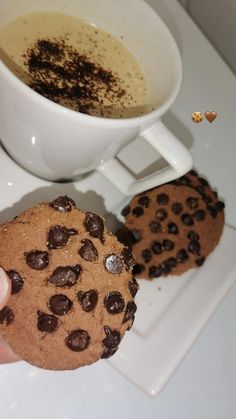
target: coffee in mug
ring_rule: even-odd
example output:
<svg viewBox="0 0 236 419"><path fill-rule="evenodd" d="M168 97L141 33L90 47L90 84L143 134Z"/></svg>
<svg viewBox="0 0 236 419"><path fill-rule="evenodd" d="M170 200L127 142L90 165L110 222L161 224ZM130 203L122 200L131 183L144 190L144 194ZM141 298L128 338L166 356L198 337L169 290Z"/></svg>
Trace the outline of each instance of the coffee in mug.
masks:
<svg viewBox="0 0 236 419"><path fill-rule="evenodd" d="M56 12L40 12L25 14L14 20L0 30L0 52L3 60L14 73L24 82L40 94L53 101L76 111L95 116L110 118L124 118L138 116L151 111L152 107L149 103L146 79L141 68L122 40L118 39L107 32L79 18Z"/></svg>

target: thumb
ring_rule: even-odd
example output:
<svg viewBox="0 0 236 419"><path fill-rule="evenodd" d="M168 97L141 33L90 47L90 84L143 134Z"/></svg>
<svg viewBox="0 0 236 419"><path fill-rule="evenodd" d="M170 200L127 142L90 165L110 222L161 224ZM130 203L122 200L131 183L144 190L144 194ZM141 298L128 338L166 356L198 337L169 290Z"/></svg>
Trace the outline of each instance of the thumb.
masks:
<svg viewBox="0 0 236 419"><path fill-rule="evenodd" d="M11 282L9 278L3 269L0 266L0 310L6 305L10 295L11 291Z"/></svg>

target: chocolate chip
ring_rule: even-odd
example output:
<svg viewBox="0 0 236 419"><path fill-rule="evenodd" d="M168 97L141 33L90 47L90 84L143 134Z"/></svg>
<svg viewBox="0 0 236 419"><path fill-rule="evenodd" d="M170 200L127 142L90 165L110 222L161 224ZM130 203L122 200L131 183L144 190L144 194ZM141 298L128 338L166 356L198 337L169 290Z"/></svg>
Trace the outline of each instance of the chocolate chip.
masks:
<svg viewBox="0 0 236 419"><path fill-rule="evenodd" d="M75 265L74 267L69 266L61 267L57 267L53 272L49 279L49 282L59 287L70 287L74 285L77 281L79 277L81 271L81 267L79 265Z"/></svg>
<svg viewBox="0 0 236 419"><path fill-rule="evenodd" d="M126 216L130 213L130 208L131 210L130 205L128 205L124 207L121 212L121 215L125 217Z"/></svg>
<svg viewBox="0 0 236 419"><path fill-rule="evenodd" d="M172 257L168 258L168 259L164 261L164 266L167 266L171 269L176 267L177 266L177 262L175 258L173 257Z"/></svg>
<svg viewBox="0 0 236 419"><path fill-rule="evenodd" d="M218 199L218 195L217 191L212 191L215 197Z"/></svg>
<svg viewBox="0 0 236 419"><path fill-rule="evenodd" d="M154 265L150 267L148 272L148 276L151 278L160 277L162 274L162 269L161 265L157 266Z"/></svg>
<svg viewBox="0 0 236 419"><path fill-rule="evenodd" d="M134 315L137 309L137 307L134 301L131 301L127 303L124 316L123 323L124 323L133 318L134 318Z"/></svg>
<svg viewBox="0 0 236 419"><path fill-rule="evenodd" d="M181 219L184 224L189 226L194 224L193 219L189 214L185 213L181 215Z"/></svg>
<svg viewBox="0 0 236 419"><path fill-rule="evenodd" d="M159 205L167 205L169 201L169 196L167 194L163 193L159 194L158 193L156 200Z"/></svg>
<svg viewBox="0 0 236 419"><path fill-rule="evenodd" d="M149 224L151 232L153 233L157 233L161 231L161 224L159 222L153 221Z"/></svg>
<svg viewBox="0 0 236 419"><path fill-rule="evenodd" d="M170 182L171 185L179 186L182 186L183 185L181 181L179 180L181 179L176 179Z"/></svg>
<svg viewBox="0 0 236 419"><path fill-rule="evenodd" d="M7 325L11 324L13 322L14 318L14 314L12 309L7 306L6 306L1 310L0 311L0 324Z"/></svg>
<svg viewBox="0 0 236 419"><path fill-rule="evenodd" d="M106 270L111 273L114 274L121 274L123 270L124 266L124 262L122 258L121 257L114 254L110 254L112 255L108 255L105 259L105 262L104 262Z"/></svg>
<svg viewBox="0 0 236 419"><path fill-rule="evenodd" d="M188 177L184 175L184 177L183 175L180 179L179 177L179 180L182 185L188 185L192 182L191 181Z"/></svg>
<svg viewBox="0 0 236 419"><path fill-rule="evenodd" d="M93 241L87 240L89 239L85 239L81 241L84 245L80 248L79 253L82 258L87 261L93 262L97 261L98 257L98 253L96 248L92 242Z"/></svg>
<svg viewBox="0 0 236 419"><path fill-rule="evenodd" d="M137 293L137 292L139 288L138 282L137 282L135 278L131 278L133 279L128 282L128 286L131 296L134 298Z"/></svg>
<svg viewBox="0 0 236 419"><path fill-rule="evenodd" d="M205 257L201 257L197 259L196 258L195 262L198 267L202 266L203 265L205 261Z"/></svg>
<svg viewBox="0 0 236 419"><path fill-rule="evenodd" d="M66 245L70 237L79 233L76 229L68 229L64 226L56 225L49 230L47 243L47 247L50 249L54 249L62 247Z"/></svg>
<svg viewBox="0 0 236 419"><path fill-rule="evenodd" d="M193 188L202 196L206 195L205 194L205 188L203 185L199 185Z"/></svg>
<svg viewBox="0 0 236 419"><path fill-rule="evenodd" d="M164 262L164 264L162 266L162 274L164 275L168 275L171 271L171 267L167 264Z"/></svg>
<svg viewBox="0 0 236 419"><path fill-rule="evenodd" d="M189 171L189 174L192 176L197 177L198 176L197 172L193 169Z"/></svg>
<svg viewBox="0 0 236 419"><path fill-rule="evenodd" d="M167 217L167 213L165 209L158 209L155 214L156 219L159 221L164 221Z"/></svg>
<svg viewBox="0 0 236 419"><path fill-rule="evenodd" d="M175 245L173 241L166 239L167 240L163 240L162 244L162 248L166 251L169 251L173 250L173 249Z"/></svg>
<svg viewBox="0 0 236 419"><path fill-rule="evenodd" d="M193 240L191 240L188 246L188 251L193 254L198 255L200 254L200 246L199 241Z"/></svg>
<svg viewBox="0 0 236 419"><path fill-rule="evenodd" d="M193 215L194 217L197 221L203 221L205 219L206 213L204 210L200 209L196 211L195 212Z"/></svg>
<svg viewBox="0 0 236 419"><path fill-rule="evenodd" d="M138 206L134 208L132 212L132 213L135 217L139 217L143 215L144 213L144 211L142 207Z"/></svg>
<svg viewBox="0 0 236 419"><path fill-rule="evenodd" d="M183 263L187 260L189 259L188 253L187 253L185 249L180 249L177 253L176 257L177 261L178 262Z"/></svg>
<svg viewBox="0 0 236 419"><path fill-rule="evenodd" d="M198 206L198 198L193 197L189 197L188 199L187 197L186 204L190 209L196 209Z"/></svg>
<svg viewBox="0 0 236 419"><path fill-rule="evenodd" d="M88 346L90 342L90 337L87 331L79 329L72 332L67 336L66 340L66 344L69 349L75 352L80 352L86 349Z"/></svg>
<svg viewBox="0 0 236 419"><path fill-rule="evenodd" d="M116 236L119 241L123 244L128 247L132 247L135 242L135 241L134 237L132 233L129 229L124 226L123 227L119 229L116 233Z"/></svg>
<svg viewBox="0 0 236 419"><path fill-rule="evenodd" d="M71 212L72 208L76 208L76 205L73 199L72 199L67 196L60 196L50 203L50 206L56 210L60 212Z"/></svg>
<svg viewBox="0 0 236 419"><path fill-rule="evenodd" d="M127 268L131 267L135 264L134 260L133 255L130 248L126 247L124 247L121 253L123 259L125 264L127 267Z"/></svg>
<svg viewBox="0 0 236 419"><path fill-rule="evenodd" d="M9 270L8 272L7 270L7 274L11 280L12 287L11 292L11 294L16 294L21 291L22 287L23 289L24 281L22 277L21 277L19 273L13 270Z"/></svg>
<svg viewBox="0 0 236 419"><path fill-rule="evenodd" d="M209 184L207 180L201 177L198 178L198 179L200 183L204 186L209 186Z"/></svg>
<svg viewBox="0 0 236 419"><path fill-rule="evenodd" d="M204 194L203 196L202 194L202 199L204 203L209 204L212 202L212 198L209 196Z"/></svg>
<svg viewBox="0 0 236 419"><path fill-rule="evenodd" d="M37 327L39 331L44 332L52 333L53 332L57 329L58 325L58 320L56 316L44 313L42 311L38 311L37 313L38 317L37 322Z"/></svg>
<svg viewBox="0 0 236 419"><path fill-rule="evenodd" d="M141 234L139 230L135 229L131 230L131 232L134 238L134 241L135 243L141 240Z"/></svg>
<svg viewBox="0 0 236 419"><path fill-rule="evenodd" d="M33 269L37 270L41 270L47 267L49 263L49 257L48 252L45 251L35 250L27 253L25 253L27 265Z"/></svg>
<svg viewBox="0 0 236 419"><path fill-rule="evenodd" d="M117 291L113 291L106 295L104 299L104 304L109 314L117 314L122 312L123 311L125 306L125 302L120 292Z"/></svg>
<svg viewBox="0 0 236 419"><path fill-rule="evenodd" d="M219 210L219 212L224 210L225 206L224 202L220 201L218 201L217 203L216 201L215 207L218 212Z"/></svg>
<svg viewBox="0 0 236 419"><path fill-rule="evenodd" d="M195 231L192 230L187 234L187 238L190 240L199 240L199 236Z"/></svg>
<svg viewBox="0 0 236 419"><path fill-rule="evenodd" d="M104 346L105 346L108 348L113 348L111 349L117 348L120 342L120 335L119 331L115 330L111 330L110 327L106 326L104 326L104 330L106 335L106 339L105 337L102 342L103 342Z"/></svg>
<svg viewBox="0 0 236 419"><path fill-rule="evenodd" d="M161 254L163 250L162 248L162 244L160 242L156 241L154 241L151 246L151 249L154 254Z"/></svg>
<svg viewBox="0 0 236 419"><path fill-rule="evenodd" d="M168 233L171 234L178 234L179 230L176 224L172 222L168 224L167 229Z"/></svg>
<svg viewBox="0 0 236 419"><path fill-rule="evenodd" d="M148 196L146 195L142 196L138 199L138 204L146 208L150 207L149 206L150 200Z"/></svg>
<svg viewBox="0 0 236 419"><path fill-rule="evenodd" d="M147 263L151 260L152 256L152 254L150 250L148 249L144 249L141 253L141 257L142 257L145 263Z"/></svg>
<svg viewBox="0 0 236 419"><path fill-rule="evenodd" d="M51 297L49 303L49 307L52 312L57 315L63 315L67 313L72 307L73 304L71 300L66 296L62 294L58 294Z"/></svg>
<svg viewBox="0 0 236 419"><path fill-rule="evenodd" d="M77 295L78 297L78 299L81 305L83 310L87 312L90 312L94 310L98 301L98 292L95 290L88 290L90 291L82 292L84 291L79 291Z"/></svg>
<svg viewBox="0 0 236 419"><path fill-rule="evenodd" d="M141 274L144 270L145 269L144 265L140 264L135 264L133 267L132 273L135 275Z"/></svg>
<svg viewBox="0 0 236 419"><path fill-rule="evenodd" d="M180 203L176 202L175 204L174 202L171 208L174 214L178 215L182 212L183 208L183 205Z"/></svg>
<svg viewBox="0 0 236 419"><path fill-rule="evenodd" d="M92 237L99 238L101 242L104 242L103 234L104 232L104 223L101 217L91 212L86 212L86 215L84 224L86 229Z"/></svg>
<svg viewBox="0 0 236 419"><path fill-rule="evenodd" d="M216 208L215 208L212 206L208 205L207 208L207 209L209 212L212 218L216 218L217 216L217 212Z"/></svg>
<svg viewBox="0 0 236 419"><path fill-rule="evenodd" d="M101 359L105 359L109 358L115 354L115 353L118 349L118 347L114 348L108 348L106 346L101 356Z"/></svg>

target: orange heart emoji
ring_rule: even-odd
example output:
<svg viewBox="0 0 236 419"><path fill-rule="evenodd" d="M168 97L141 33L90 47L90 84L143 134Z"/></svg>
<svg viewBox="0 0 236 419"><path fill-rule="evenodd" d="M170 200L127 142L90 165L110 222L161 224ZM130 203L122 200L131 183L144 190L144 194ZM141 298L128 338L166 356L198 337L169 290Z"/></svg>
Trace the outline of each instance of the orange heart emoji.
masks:
<svg viewBox="0 0 236 419"><path fill-rule="evenodd" d="M215 111L211 111L210 113L210 111L206 111L205 114L206 119L211 123L214 121L217 116L217 113Z"/></svg>

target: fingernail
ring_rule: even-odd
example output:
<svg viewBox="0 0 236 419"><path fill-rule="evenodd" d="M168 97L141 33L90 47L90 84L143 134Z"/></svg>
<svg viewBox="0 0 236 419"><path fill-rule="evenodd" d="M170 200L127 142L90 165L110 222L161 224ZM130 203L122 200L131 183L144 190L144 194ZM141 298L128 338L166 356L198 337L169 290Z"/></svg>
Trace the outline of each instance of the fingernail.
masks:
<svg viewBox="0 0 236 419"><path fill-rule="evenodd" d="M1 309L5 306L10 295L11 290L11 286L10 281L6 274L4 270L0 267L0 309Z"/></svg>

